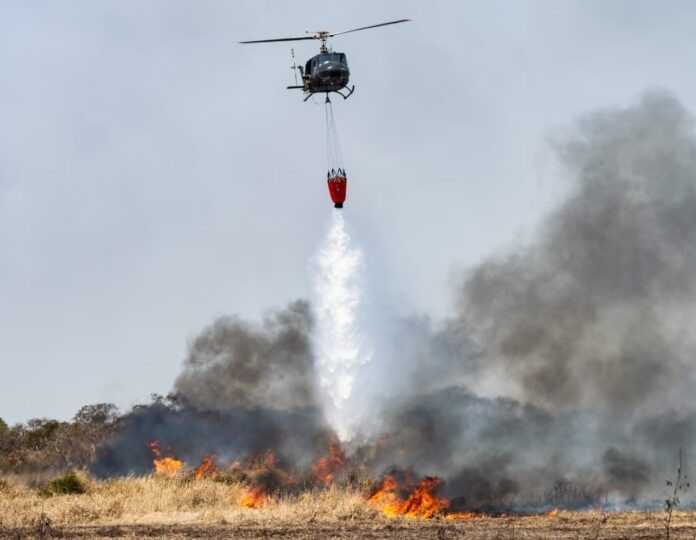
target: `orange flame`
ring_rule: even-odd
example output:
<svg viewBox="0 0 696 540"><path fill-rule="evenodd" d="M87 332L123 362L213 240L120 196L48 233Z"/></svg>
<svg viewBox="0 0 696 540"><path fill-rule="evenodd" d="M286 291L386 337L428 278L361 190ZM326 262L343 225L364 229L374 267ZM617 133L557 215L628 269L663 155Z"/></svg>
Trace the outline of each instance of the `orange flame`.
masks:
<svg viewBox="0 0 696 540"><path fill-rule="evenodd" d="M273 470L277 469L276 460L276 456L272 450L267 450L267 451L253 455L248 461L247 468L250 469L254 469L263 468Z"/></svg>
<svg viewBox="0 0 696 540"><path fill-rule="evenodd" d="M472 512L461 512L457 513L451 513L446 515L445 517L446 519L459 520L464 520L473 519L477 517L478 517L478 515Z"/></svg>
<svg viewBox="0 0 696 540"><path fill-rule="evenodd" d="M276 457L273 451L269 450L261 454L257 454L250 459L246 467L246 470L251 473L268 473L273 475L276 479L277 483L285 485L291 484L295 482L293 476L283 470L277 463Z"/></svg>
<svg viewBox="0 0 696 540"><path fill-rule="evenodd" d="M345 466L345 456L339 444L332 444L329 448L329 456L317 459L312 465L312 473L316 480L328 486L333 481L338 470L339 470Z"/></svg>
<svg viewBox="0 0 696 540"><path fill-rule="evenodd" d="M282 486L287 487L293 485L296 481L294 477L283 470L277 463L275 454L271 450L254 455L245 466L240 462L236 462L232 465L232 469L245 473L249 483L237 501L239 505L248 508L260 508L268 503L268 491L272 492Z"/></svg>
<svg viewBox="0 0 696 540"><path fill-rule="evenodd" d="M251 487L246 489L239 499L239 504L244 507L249 508L258 508L262 507L265 503L266 499L266 494L260 489Z"/></svg>
<svg viewBox="0 0 696 540"><path fill-rule="evenodd" d="M378 488L372 493L368 499L371 506L381 508L384 513L388 515L397 515L401 513L400 510L403 503L398 497L396 492L398 485L394 477L387 475L383 480Z"/></svg>
<svg viewBox="0 0 696 540"><path fill-rule="evenodd" d="M547 516L555 518L555 517L559 517L558 516L559 511L558 508L553 508L552 510L547 513Z"/></svg>
<svg viewBox="0 0 696 540"><path fill-rule="evenodd" d="M433 493L435 489L441 482L438 478L430 477L426 477L421 480L416 488L410 495L402 507L402 514L411 517L429 518L440 513L449 507L449 500L436 497Z"/></svg>
<svg viewBox="0 0 696 540"><path fill-rule="evenodd" d="M383 513L389 516L401 516L425 519L444 514L451 504L448 499L437 497L434 492L441 483L440 478L430 477L424 477L411 492L405 501L398 496L399 484L393 476L388 475L383 480L380 485L370 496L368 500L370 505L381 509ZM475 513L467 512L445 514L446 519L470 519L476 517Z"/></svg>
<svg viewBox="0 0 696 540"><path fill-rule="evenodd" d="M153 463L155 468L156 474L171 478L175 477L183 466L183 462L169 456L163 457L164 452L160 443L157 440L149 442L149 446L154 456Z"/></svg>
<svg viewBox="0 0 696 540"><path fill-rule="evenodd" d="M215 459L216 459L215 454L208 454L203 456L203 458L199 466L195 472L195 479L199 480L203 478L215 478L219 477L220 473L217 467Z"/></svg>

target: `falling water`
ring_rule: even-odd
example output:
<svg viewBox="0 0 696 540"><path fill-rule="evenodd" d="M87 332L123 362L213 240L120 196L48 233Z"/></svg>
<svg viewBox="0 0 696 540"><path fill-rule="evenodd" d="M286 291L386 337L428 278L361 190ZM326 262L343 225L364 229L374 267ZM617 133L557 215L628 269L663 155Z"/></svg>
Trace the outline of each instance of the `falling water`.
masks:
<svg viewBox="0 0 696 540"><path fill-rule="evenodd" d="M349 234L342 211L334 211L329 229L315 260L314 277L314 307L316 322L314 343L319 386L324 399L326 417L342 440L350 440L355 428L355 412L350 404L354 384L359 369L372 358L372 351L364 344L366 332L362 331L363 279L364 259L362 251Z"/></svg>

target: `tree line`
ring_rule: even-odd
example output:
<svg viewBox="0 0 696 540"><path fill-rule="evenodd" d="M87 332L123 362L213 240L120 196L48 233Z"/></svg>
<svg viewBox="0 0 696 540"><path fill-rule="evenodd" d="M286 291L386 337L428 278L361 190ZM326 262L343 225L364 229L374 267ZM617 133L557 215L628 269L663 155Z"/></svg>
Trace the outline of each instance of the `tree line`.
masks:
<svg viewBox="0 0 696 540"><path fill-rule="evenodd" d="M86 468L90 463L98 445L107 440L117 432L121 417L117 407L109 402L83 406L70 421L61 421L45 418L36 418L10 426L0 418L0 473L27 473L43 471L55 471Z"/></svg>

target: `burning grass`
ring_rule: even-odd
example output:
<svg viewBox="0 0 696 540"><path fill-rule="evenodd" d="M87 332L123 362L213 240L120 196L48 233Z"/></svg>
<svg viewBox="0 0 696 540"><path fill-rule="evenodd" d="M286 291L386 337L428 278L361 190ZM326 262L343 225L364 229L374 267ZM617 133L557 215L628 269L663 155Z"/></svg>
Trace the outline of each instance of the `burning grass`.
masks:
<svg viewBox="0 0 696 540"><path fill-rule="evenodd" d="M427 476L420 479L408 471L395 470L378 481L357 469L353 470L340 447L334 444L302 474L292 474L283 469L272 451L256 454L246 461L220 462L214 454L204 455L197 466L191 466L177 459L165 445L153 440L148 445L152 452L152 473L146 476L96 480L81 472L72 472L55 479L33 480L16 476L0 480L0 536L130 537L143 535L153 537L266 536L270 533L292 538L347 537L450 538L464 535L473 538L507 537L516 535L540 538L653 538L669 534L670 538L696 537L696 512L672 512L668 521L664 512L572 512L555 508L533 515L507 515L489 516L453 508L449 500L438 495L441 479Z"/></svg>
<svg viewBox="0 0 696 540"><path fill-rule="evenodd" d="M171 478L175 477L179 472L183 466L183 462L174 458L170 455L166 455L170 451L164 448L160 442L155 440L148 444L154 456L153 463L155 470L158 475L165 476Z"/></svg>
<svg viewBox="0 0 696 540"><path fill-rule="evenodd" d="M206 477L196 480L190 477L169 478L159 475L98 481L79 473L86 493L45 496L35 487L9 480L0 490L0 537L11 535L21 536L46 535L115 537L144 535L166 537L238 536L251 537L282 533L284 537L301 538L328 536L343 538L359 536L414 538L452 538L464 535L471 538L513 537L558 538L653 538L665 536L663 512L570 512L561 510L541 515L523 516L478 516L474 519L452 519L456 515L436 512L427 519L408 519L408 512L395 512L392 518L375 506L369 492L356 488L332 486L299 490L291 495L264 494L261 507L243 503L250 485L239 482L225 482ZM696 528L696 515L692 512L676 512L671 527L671 538L693 538ZM417 497L392 500L402 510L416 504Z"/></svg>

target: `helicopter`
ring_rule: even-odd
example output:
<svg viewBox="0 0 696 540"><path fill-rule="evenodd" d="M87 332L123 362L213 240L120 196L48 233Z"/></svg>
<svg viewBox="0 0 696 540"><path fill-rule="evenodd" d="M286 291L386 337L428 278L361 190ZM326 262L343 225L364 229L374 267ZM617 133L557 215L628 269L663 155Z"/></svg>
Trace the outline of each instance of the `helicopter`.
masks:
<svg viewBox="0 0 696 540"><path fill-rule="evenodd" d="M328 102L328 94L334 92L346 99L354 92L355 86L348 87L350 74L345 53L331 51L327 46L327 40L332 37L343 34L374 28L410 21L412 19L407 18L339 32L320 31L311 33L307 32L307 36L246 41L238 42L242 44L248 44L308 40L321 40L320 53L307 60L305 67L295 65L293 52L293 68L300 72L302 84L298 85L287 86L287 89L302 89L305 94L304 102L315 93L326 93Z"/></svg>

